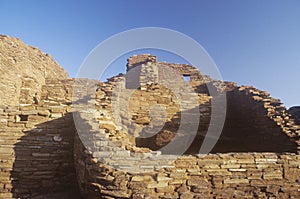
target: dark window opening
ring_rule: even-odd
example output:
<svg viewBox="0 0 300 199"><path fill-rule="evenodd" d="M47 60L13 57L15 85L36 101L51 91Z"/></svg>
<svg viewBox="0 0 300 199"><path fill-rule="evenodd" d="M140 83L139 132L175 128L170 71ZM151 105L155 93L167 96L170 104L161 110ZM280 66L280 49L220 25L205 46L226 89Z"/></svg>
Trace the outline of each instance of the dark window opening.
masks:
<svg viewBox="0 0 300 199"><path fill-rule="evenodd" d="M28 115L19 115L20 119L20 121L28 121Z"/></svg>
<svg viewBox="0 0 300 199"><path fill-rule="evenodd" d="M191 78L190 75L185 75L183 76L185 81L188 82L192 79Z"/></svg>

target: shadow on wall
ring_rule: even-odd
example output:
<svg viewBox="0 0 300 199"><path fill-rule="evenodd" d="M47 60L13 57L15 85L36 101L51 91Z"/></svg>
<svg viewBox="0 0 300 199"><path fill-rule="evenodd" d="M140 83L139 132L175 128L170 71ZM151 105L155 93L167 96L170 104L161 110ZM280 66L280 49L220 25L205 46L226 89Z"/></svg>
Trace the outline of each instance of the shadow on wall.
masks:
<svg viewBox="0 0 300 199"><path fill-rule="evenodd" d="M291 107L288 111L289 115L290 113L293 120L294 118L295 123L298 125L300 125L300 106L294 106L296 107Z"/></svg>
<svg viewBox="0 0 300 199"><path fill-rule="evenodd" d="M35 125L34 129L24 132L24 136L20 138L19 142L14 146L15 155L15 159L11 176L13 180L12 184L13 186L12 190L14 198L79 198L79 191L78 191L73 159L74 135L75 131L73 119L70 112L63 117Z"/></svg>
<svg viewBox="0 0 300 199"><path fill-rule="evenodd" d="M297 153L297 144L286 134L282 130L276 123L267 116L267 111L262 104L239 92L237 88L227 92L227 110L225 122L222 133L213 149L212 149L211 153L243 152L274 152L278 153L289 152ZM166 123L162 130L153 136L146 138L136 138L136 145L139 147L146 147L154 150L158 150L172 141L176 134L176 133L180 133L184 136L189 136L188 124L180 123L180 118L178 120L178 116L181 113L177 113L171 121ZM193 141L184 154L198 154L207 132L211 116L207 117L200 111L200 122L196 136L193 139ZM210 107L210 103L199 105L196 109L202 110L204 108ZM185 132L177 132L178 129L182 124L186 130ZM210 140L215 138L206 138Z"/></svg>

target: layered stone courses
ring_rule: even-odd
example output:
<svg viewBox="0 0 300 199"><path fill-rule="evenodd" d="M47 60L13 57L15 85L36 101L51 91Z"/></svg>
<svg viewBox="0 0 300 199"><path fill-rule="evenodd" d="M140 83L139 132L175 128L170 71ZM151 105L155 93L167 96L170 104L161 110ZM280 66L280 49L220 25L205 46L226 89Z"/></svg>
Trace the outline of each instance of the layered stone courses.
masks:
<svg viewBox="0 0 300 199"><path fill-rule="evenodd" d="M221 198L240 197L251 198L256 197L263 198L271 197L278 198L299 197L299 157L298 153L299 147L294 149L295 153L282 152L282 154L262 152L211 154L205 156L199 155L186 155L179 157L162 153L158 151L153 151L148 148L138 148L132 143L133 139L128 137L124 143L122 136L107 136L121 139L118 147L111 145L111 139L107 139L99 144L103 147L97 152L94 147L89 153L78 137L74 140L79 147L75 153L81 164L76 164L76 170L80 172L79 179L81 191L90 197L117 198ZM256 114L264 114L259 119L269 118L274 125L258 123L259 130L268 129L274 129L273 135L277 136L277 130L280 129L280 133L290 138L291 146L299 146L299 127L289 117L279 100L271 98L268 93L259 90L252 87L242 86L226 82L224 90L232 93L233 97L249 100L251 103L244 102L246 107L251 105L253 111L262 110ZM110 114L107 127L101 119L99 133L108 134L118 134L122 131L122 127L111 123L114 114ZM134 100L136 95L144 98L139 92L144 92L151 105L150 96L156 97L150 92L160 87L153 84L143 84L144 79L137 80L142 82L139 87L132 96ZM101 85L100 90L105 93L101 99L101 109L108 110L112 108L111 99L113 87ZM140 121L147 113L135 111L140 107L148 106L142 104L130 109L137 116L130 119L137 121L138 125L147 125L151 122L149 118ZM125 81L120 77L109 79L108 84L112 85L119 81ZM201 88L202 94L207 95L203 103L209 102L210 97L206 89ZM202 82L190 82L196 87L204 83L203 78L199 78ZM135 131L136 126L125 130L130 136L130 130ZM129 117L125 117L125 123L130 127ZM91 116L84 120L92 126L99 126L89 123ZM90 175L87 180L86 175L97 172L97 176ZM144 66L152 66L144 61ZM89 162L84 168L83 162ZM209 116L209 111L203 113ZM209 124L202 123L203 127ZM172 106L171 99L168 103ZM139 72L143 71L143 65ZM240 127L241 133L244 127ZM287 151L292 148L287 147Z"/></svg>
<svg viewBox="0 0 300 199"><path fill-rule="evenodd" d="M40 92L42 85L45 85L45 79L50 78L56 80L68 79L69 77L66 71L54 61L50 55L42 52L37 48L29 46L24 43L20 40L15 38L4 35L0 35L0 72L1 76L0 81L0 105L15 106L19 104L30 104L40 98Z"/></svg>
<svg viewBox="0 0 300 199"><path fill-rule="evenodd" d="M4 103L0 110L0 198L33 198L41 193L56 192L66 189L75 189L77 184L84 198L255 198L298 198L300 194L300 170L299 141L300 127L296 124L279 100L270 97L268 93L246 86L238 86L234 83L215 81L203 75L193 66L158 62L154 55L142 55L129 58L127 66L127 74L113 77L106 82L101 82L84 79L75 79L47 77L41 85L32 77L24 76L12 104ZM210 154L204 156L197 153L202 142L206 135L211 118L211 98L218 97L217 92L225 93L227 97L227 114L224 129L218 142ZM189 126L181 121L182 114L190 110L200 114L200 122L191 147L187 148L181 156L159 149L173 142L176 135L189 136ZM179 80L185 89L192 88L190 93L180 92L182 97L168 86ZM162 72L166 68L171 68L181 80L164 77L160 79L160 75L171 74ZM144 136L156 126L162 127L152 136ZM133 70L138 71L136 79L129 78ZM157 108L152 117L149 111L153 106ZM179 124L184 126L187 131L178 131ZM216 93L210 93L207 84L215 89ZM190 82L185 82L182 76L190 76ZM128 106L121 104L128 98ZM195 103L187 93L197 99ZM36 84L41 86L36 92ZM248 143L242 140L245 136ZM271 143L263 138L271 139ZM178 143L178 147L185 147ZM182 105L182 99L186 104ZM117 102L119 109L115 107ZM262 141L258 141L260 136Z"/></svg>

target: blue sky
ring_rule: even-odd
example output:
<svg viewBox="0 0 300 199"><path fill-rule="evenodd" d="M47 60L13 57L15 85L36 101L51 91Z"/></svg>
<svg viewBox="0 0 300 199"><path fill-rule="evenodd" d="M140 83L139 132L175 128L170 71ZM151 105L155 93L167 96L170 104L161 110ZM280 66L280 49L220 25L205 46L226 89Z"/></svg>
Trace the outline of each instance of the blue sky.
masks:
<svg viewBox="0 0 300 199"><path fill-rule="evenodd" d="M81 64L90 51L103 41L113 35L129 29L143 27L162 27L179 31L191 37L202 45L214 60L218 67L224 80L237 82L241 85L253 85L260 89L270 92L273 97L280 98L287 106L300 105L300 94L299 89L300 77L300 1L294 0L281 1L275 0L241 0L174 1L167 0L161 1L122 1L111 0L95 1L62 1L56 0L32 1L0 0L0 34L5 34L20 38L27 44L38 47L43 51L51 54L53 58L67 70L71 77L75 77ZM185 62L179 58L170 54L155 51L160 61ZM126 58L124 56L115 62L110 73L124 71Z"/></svg>

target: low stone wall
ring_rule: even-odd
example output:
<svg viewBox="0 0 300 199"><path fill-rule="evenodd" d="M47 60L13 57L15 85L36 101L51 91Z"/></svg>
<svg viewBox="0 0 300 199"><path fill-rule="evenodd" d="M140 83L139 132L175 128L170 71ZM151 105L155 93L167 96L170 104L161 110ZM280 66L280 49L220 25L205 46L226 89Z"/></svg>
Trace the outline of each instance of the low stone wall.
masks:
<svg viewBox="0 0 300 199"><path fill-rule="evenodd" d="M279 155L274 153L240 153L210 154L202 157L190 156L179 157L173 164L147 172L141 172L127 171L123 169L118 170L103 163L92 157L85 148L77 137L75 142L77 146L75 150L76 158L75 164L82 193L88 198L193 198L298 198L300 195L300 171L299 166L300 160L300 156L288 153Z"/></svg>

